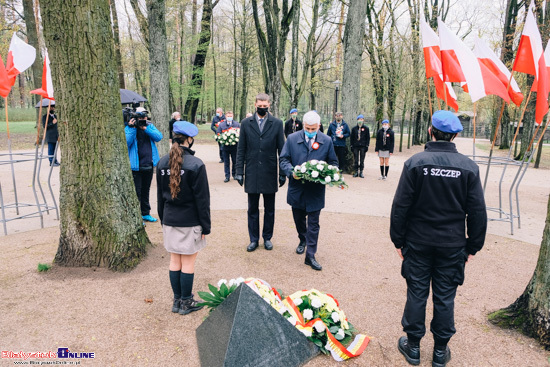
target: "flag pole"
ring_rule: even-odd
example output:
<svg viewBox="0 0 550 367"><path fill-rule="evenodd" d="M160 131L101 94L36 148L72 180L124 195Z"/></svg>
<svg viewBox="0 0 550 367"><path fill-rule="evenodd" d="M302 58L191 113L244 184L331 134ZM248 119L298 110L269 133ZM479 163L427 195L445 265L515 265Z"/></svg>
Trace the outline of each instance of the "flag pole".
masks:
<svg viewBox="0 0 550 367"><path fill-rule="evenodd" d="M7 97L8 96L4 97L5 105L6 124L7 132L7 136L9 142L10 139L9 123L8 118L8 101Z"/></svg>
<svg viewBox="0 0 550 367"><path fill-rule="evenodd" d="M36 145L38 146L40 142L40 128L41 124L42 110L43 96L41 96L40 102L38 119L37 124L37 134Z"/></svg>
<svg viewBox="0 0 550 367"><path fill-rule="evenodd" d="M17 189L14 168L14 163L12 153L11 141L9 129L8 110L8 100L7 95L5 98L4 96L5 106L6 124L8 143L8 147L10 163L12 176L12 179L14 191L15 202L16 214L19 215L19 209L18 202Z"/></svg>
<svg viewBox="0 0 550 367"><path fill-rule="evenodd" d="M521 115L519 120L518 121L518 126L517 126L515 134L511 144L511 147L509 148L512 148L515 142L518 135L519 129L525 113L528 104L532 93L531 89L528 96L528 97L526 101Z"/></svg>
<svg viewBox="0 0 550 367"><path fill-rule="evenodd" d="M473 107L473 114L474 112L473 121L473 158L475 162L475 155L476 157L475 150L476 131L476 108L477 102L474 102Z"/></svg>
<svg viewBox="0 0 550 367"><path fill-rule="evenodd" d="M483 188L484 193L486 188L492 158L494 147L496 143L497 137L503 114L505 106L505 100L503 99L499 117L497 123L490 150L488 159L487 168L484 181ZM509 90L513 76L514 71L512 70L507 86L507 92L509 92Z"/></svg>

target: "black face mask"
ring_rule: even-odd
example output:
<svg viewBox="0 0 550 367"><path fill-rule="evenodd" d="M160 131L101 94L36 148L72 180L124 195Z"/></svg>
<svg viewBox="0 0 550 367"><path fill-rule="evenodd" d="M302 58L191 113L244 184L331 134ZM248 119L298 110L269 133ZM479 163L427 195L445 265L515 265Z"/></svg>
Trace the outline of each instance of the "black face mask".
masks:
<svg viewBox="0 0 550 367"><path fill-rule="evenodd" d="M190 150L193 145L194 143L194 138L190 138L193 140L191 141L193 142L189 143L189 148Z"/></svg>
<svg viewBox="0 0 550 367"><path fill-rule="evenodd" d="M260 116L264 116L266 115L268 111L268 107L258 107L257 106L256 111L259 117Z"/></svg>

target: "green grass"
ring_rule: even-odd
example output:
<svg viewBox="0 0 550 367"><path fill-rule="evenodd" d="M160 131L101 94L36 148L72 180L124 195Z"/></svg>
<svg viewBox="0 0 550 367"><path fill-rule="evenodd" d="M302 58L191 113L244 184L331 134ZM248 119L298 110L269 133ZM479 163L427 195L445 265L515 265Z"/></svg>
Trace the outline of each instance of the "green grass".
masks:
<svg viewBox="0 0 550 367"><path fill-rule="evenodd" d="M39 263L37 267L38 272L46 272L51 269L51 265L47 264Z"/></svg>
<svg viewBox="0 0 550 367"><path fill-rule="evenodd" d="M37 121L19 121L15 122L9 121L9 129L11 134L36 134L35 126ZM0 133L6 133L7 127L4 119L0 121Z"/></svg>
<svg viewBox="0 0 550 367"><path fill-rule="evenodd" d="M23 121L30 121L36 119L36 108L14 108L8 107L8 119L10 122ZM5 110L2 108L0 111L0 121L6 122Z"/></svg>

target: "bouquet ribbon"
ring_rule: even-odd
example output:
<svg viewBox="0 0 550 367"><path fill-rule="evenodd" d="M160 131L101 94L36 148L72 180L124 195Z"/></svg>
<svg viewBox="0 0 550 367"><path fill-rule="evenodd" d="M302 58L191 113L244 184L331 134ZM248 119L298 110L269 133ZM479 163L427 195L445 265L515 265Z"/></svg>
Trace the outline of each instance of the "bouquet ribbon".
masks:
<svg viewBox="0 0 550 367"><path fill-rule="evenodd" d="M296 327L299 330L307 330L313 333L313 325L320 320L325 325L325 329L328 338L328 342L325 348L330 351L334 360L339 361L343 361L360 355L366 348L370 340L366 335L358 334L348 348L345 347L333 336L328 327L320 318L314 319L306 323L305 322L301 313L289 296L282 301L291 315L293 317L297 320Z"/></svg>

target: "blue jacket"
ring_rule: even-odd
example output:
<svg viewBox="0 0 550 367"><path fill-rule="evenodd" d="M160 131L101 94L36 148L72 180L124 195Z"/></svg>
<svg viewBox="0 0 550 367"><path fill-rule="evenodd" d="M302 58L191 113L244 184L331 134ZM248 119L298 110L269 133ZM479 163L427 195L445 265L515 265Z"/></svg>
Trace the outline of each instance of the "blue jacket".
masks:
<svg viewBox="0 0 550 367"><path fill-rule="evenodd" d="M318 131L315 140L319 143L319 147L316 151L306 143L304 131L302 130L289 135L283 147L280 157L280 169L289 179L289 184L287 194L287 203L294 208L302 209L309 213L323 209L325 205L325 185L316 183L293 179L293 171L295 166L314 159L321 161L326 161L329 165L338 166L338 160L331 139L325 134Z"/></svg>
<svg viewBox="0 0 550 367"><path fill-rule="evenodd" d="M139 171L139 160L137 144L137 128L132 128L126 125L125 132L127 144L131 167L131 171ZM162 133L156 129L154 125L148 122L145 132L151 140L152 151L153 165L156 166L159 160L159 155L155 143L156 142L160 141L163 137Z"/></svg>
<svg viewBox="0 0 550 367"><path fill-rule="evenodd" d="M341 124L343 128L343 136L344 137L340 138L336 136L337 122L335 121L331 122L328 128L327 135L332 138L333 145L336 147L341 147L346 146L346 140L350 135L351 132L349 127L347 123L346 123L343 119Z"/></svg>
<svg viewBox="0 0 550 367"><path fill-rule="evenodd" d="M211 129L215 134L216 132L220 122L226 119L225 115L223 114L221 117L215 116L214 117L211 124Z"/></svg>

